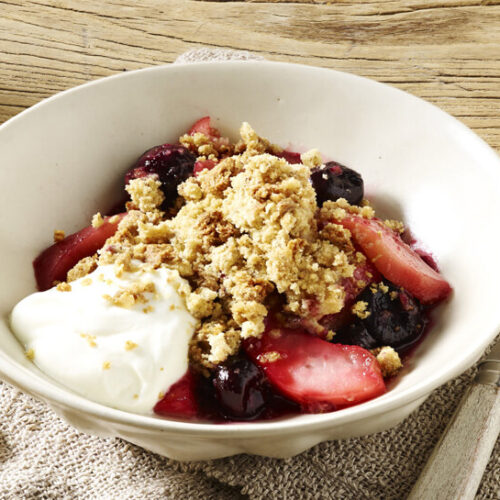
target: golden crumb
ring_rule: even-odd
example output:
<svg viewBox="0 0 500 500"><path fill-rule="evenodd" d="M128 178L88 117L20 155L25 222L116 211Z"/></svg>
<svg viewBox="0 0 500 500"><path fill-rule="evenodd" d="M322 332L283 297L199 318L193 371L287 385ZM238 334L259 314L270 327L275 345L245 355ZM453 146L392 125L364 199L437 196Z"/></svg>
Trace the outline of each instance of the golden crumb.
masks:
<svg viewBox="0 0 500 500"><path fill-rule="evenodd" d="M134 394L133 397L134 399L138 399L139 395L138 397L138 394Z"/></svg>
<svg viewBox="0 0 500 500"><path fill-rule="evenodd" d="M165 197L161 189L161 183L156 176L148 176L130 180L125 188L130 195L132 200L132 205L142 212L152 212L159 211Z"/></svg>
<svg viewBox="0 0 500 500"><path fill-rule="evenodd" d="M56 289L59 291L64 292L68 292L72 290L72 288L70 284L65 282L61 282L57 284Z"/></svg>
<svg viewBox="0 0 500 500"><path fill-rule="evenodd" d="M164 392L159 392L158 397L159 400L164 399L162 398L166 395L165 394Z"/></svg>
<svg viewBox="0 0 500 500"><path fill-rule="evenodd" d="M103 361L102 369L105 370L109 370L111 367L111 362L109 361L105 361L104 363Z"/></svg>
<svg viewBox="0 0 500 500"><path fill-rule="evenodd" d="M92 279L88 277L86 278L85 278L81 281L81 285L84 286L88 286L92 284Z"/></svg>
<svg viewBox="0 0 500 500"><path fill-rule="evenodd" d="M329 330L326 335L326 340L331 342L336 334L336 332Z"/></svg>
<svg viewBox="0 0 500 500"><path fill-rule="evenodd" d="M82 333L79 336L85 339L90 347L94 348L97 347L97 343L95 342L96 338L96 336L88 334Z"/></svg>
<svg viewBox="0 0 500 500"><path fill-rule="evenodd" d="M135 304L142 303L147 303L148 299L145 294L150 293L154 293L156 289L154 283L149 282L147 283L134 283L127 287L122 287L112 296L104 293L102 297L112 305L124 308L132 308Z"/></svg>
<svg viewBox="0 0 500 500"><path fill-rule="evenodd" d="M154 311L154 307L151 305L149 305L145 307L142 310L145 314L147 314Z"/></svg>
<svg viewBox="0 0 500 500"><path fill-rule="evenodd" d="M259 355L258 358L259 362L267 364L268 363L272 363L280 359L281 358L281 354L276 351L269 351Z"/></svg>
<svg viewBox="0 0 500 500"><path fill-rule="evenodd" d="M405 225L402 221L394 220L384 220L383 222L385 226L394 231L401 234L404 233L405 229Z"/></svg>
<svg viewBox="0 0 500 500"><path fill-rule="evenodd" d="M24 352L25 355L28 360L33 361L35 357L35 351L32 349L30 349Z"/></svg>
<svg viewBox="0 0 500 500"><path fill-rule="evenodd" d="M376 357L381 369L382 375L384 378L389 377L396 375L403 366L399 355L392 347L388 346L383 347L374 349L371 351Z"/></svg>
<svg viewBox="0 0 500 500"><path fill-rule="evenodd" d="M363 301L358 301L352 306L351 310L353 314L357 316L361 319L365 319L370 316L371 312L367 310L368 304L367 302Z"/></svg>
<svg viewBox="0 0 500 500"><path fill-rule="evenodd" d="M92 218L91 224L93 228L98 228L102 226L104 222L104 220L102 216L98 211Z"/></svg>
<svg viewBox="0 0 500 500"><path fill-rule="evenodd" d="M125 343L125 350L130 351L128 350L132 350L138 347L138 344L133 342L129 340L128 339Z"/></svg>
<svg viewBox="0 0 500 500"><path fill-rule="evenodd" d="M316 149L312 149L302 154L301 155L301 162L310 168L319 167L323 164L321 153Z"/></svg>
<svg viewBox="0 0 500 500"><path fill-rule="evenodd" d="M67 279L68 282L72 282L89 274L97 268L97 257L95 254L94 256L86 257L82 259L68 272Z"/></svg>
<svg viewBox="0 0 500 500"><path fill-rule="evenodd" d="M164 368L162 367L160 367L160 371L164 371Z"/></svg>
<svg viewBox="0 0 500 500"><path fill-rule="evenodd" d="M55 243L56 243L63 240L65 237L65 231L63 230L54 230L53 239Z"/></svg>

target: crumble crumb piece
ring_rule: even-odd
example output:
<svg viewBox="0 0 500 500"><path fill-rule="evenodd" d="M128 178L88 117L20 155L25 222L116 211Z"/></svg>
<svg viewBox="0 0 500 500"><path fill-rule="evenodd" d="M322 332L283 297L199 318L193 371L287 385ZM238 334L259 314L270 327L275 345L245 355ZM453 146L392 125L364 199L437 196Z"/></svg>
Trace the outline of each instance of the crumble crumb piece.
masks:
<svg viewBox="0 0 500 500"><path fill-rule="evenodd" d="M370 351L375 355L378 362L381 368L381 371L384 378L389 377L396 375L403 366L399 355L392 347L388 346L383 346L385 347L377 348Z"/></svg>
<svg viewBox="0 0 500 500"><path fill-rule="evenodd" d="M131 195L132 205L142 212L151 212L160 211L160 207L165 199L165 197L161 189L161 183L155 174L131 180L125 187L126 191Z"/></svg>
<svg viewBox="0 0 500 500"><path fill-rule="evenodd" d="M365 319L370 316L371 312L367 310L368 304L367 302L363 301L357 301L352 307L351 309L352 313L359 317L361 319Z"/></svg>
<svg viewBox="0 0 500 500"><path fill-rule="evenodd" d="M138 347L138 344L133 342L129 340L128 339L125 343L125 350L129 351L134 349Z"/></svg>
<svg viewBox="0 0 500 500"><path fill-rule="evenodd" d="M134 394L133 397L134 399L138 399L139 395L138 397L138 394Z"/></svg>
<svg viewBox="0 0 500 500"><path fill-rule="evenodd" d="M159 392L158 397L159 400L164 399L162 398L166 395L165 394L164 392Z"/></svg>
<svg viewBox="0 0 500 500"><path fill-rule="evenodd" d="M406 228L405 227L404 223L402 221L394 220L389 220L389 219L383 221L384 225L390 229L400 234L404 233Z"/></svg>
<svg viewBox="0 0 500 500"><path fill-rule="evenodd" d="M85 276L89 274L97 268L97 257L95 254L94 256L86 257L82 259L69 271L67 275L67 279L68 283L76 280Z"/></svg>
<svg viewBox="0 0 500 500"><path fill-rule="evenodd" d="M101 296L111 304L118 307L129 308L133 307L136 303L147 303L148 299L145 295L147 293L154 293L156 290L155 286L153 282L146 283L134 283L127 287L122 287L112 296L105 294Z"/></svg>
<svg viewBox="0 0 500 500"><path fill-rule="evenodd" d="M28 360L33 361L35 357L35 351L32 349L30 349L24 352L25 355Z"/></svg>
<svg viewBox="0 0 500 500"><path fill-rule="evenodd" d="M79 336L85 339L90 347L94 348L97 347L97 343L95 342L96 336L88 334L82 333Z"/></svg>
<svg viewBox="0 0 500 500"><path fill-rule="evenodd" d="M265 353L263 353L258 356L259 362L267 364L268 363L272 363L280 359L281 357L280 353L276 351L269 351Z"/></svg>
<svg viewBox="0 0 500 500"><path fill-rule="evenodd" d="M68 292L72 290L72 288L70 284L66 282L61 282L57 284L56 289L57 290L63 292Z"/></svg>
<svg viewBox="0 0 500 500"><path fill-rule="evenodd" d="M301 160L302 164L306 165L311 169L315 167L320 167L323 163L322 157L320 152L316 149L312 149L302 154L301 155Z"/></svg>
<svg viewBox="0 0 500 500"><path fill-rule="evenodd" d="M336 334L336 332L329 330L326 335L326 340L331 342Z"/></svg>
<svg viewBox="0 0 500 500"><path fill-rule="evenodd" d="M102 369L105 370L109 370L111 367L111 362L109 361L105 361L104 363L103 361Z"/></svg>
<svg viewBox="0 0 500 500"><path fill-rule="evenodd" d="M88 277L86 278L85 278L81 281L81 285L84 286L90 286L92 283L92 279Z"/></svg>
<svg viewBox="0 0 500 500"><path fill-rule="evenodd" d="M104 220L100 212L97 212L92 218L91 224L93 228L97 228L96 229L102 226L104 222Z"/></svg>
<svg viewBox="0 0 500 500"><path fill-rule="evenodd" d="M154 307L152 305L148 305L148 306L143 308L143 312L146 314L147 314L154 311Z"/></svg>
<svg viewBox="0 0 500 500"><path fill-rule="evenodd" d="M65 231L63 230L54 230L53 239L55 243L56 243L63 240L65 237Z"/></svg>

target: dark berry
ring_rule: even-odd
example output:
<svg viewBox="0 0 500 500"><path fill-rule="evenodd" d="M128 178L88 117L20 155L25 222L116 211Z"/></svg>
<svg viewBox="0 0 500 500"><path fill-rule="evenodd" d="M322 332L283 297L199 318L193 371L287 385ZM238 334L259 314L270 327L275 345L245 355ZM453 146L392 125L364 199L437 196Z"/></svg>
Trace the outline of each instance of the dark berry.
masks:
<svg viewBox="0 0 500 500"><path fill-rule="evenodd" d="M361 320L357 319L356 321L352 322L339 330L334 337L332 342L347 345L357 345L366 349L372 349L381 345L379 343L374 337L372 337Z"/></svg>
<svg viewBox="0 0 500 500"><path fill-rule="evenodd" d="M196 156L184 147L177 145L163 144L152 148L144 153L137 161L130 171L126 173L125 180L126 185L130 180L154 174L157 175L162 184L161 188L165 196L165 201L162 208L166 209L173 206L178 196L177 190L178 186L188 178L193 175L193 170L196 160Z"/></svg>
<svg viewBox="0 0 500 500"><path fill-rule="evenodd" d="M215 395L220 405L222 414L228 418L233 419L233 418L245 420L253 419L259 416L266 406L266 402L269 397L270 393L269 385L265 376L258 367L245 357L241 356L232 359L222 365L217 366L215 372L213 379L213 385L215 389Z"/></svg>
<svg viewBox="0 0 500 500"><path fill-rule="evenodd" d="M311 174L311 181L316 193L318 206L320 206L326 201L335 201L340 198L344 198L352 205L358 205L364 197L364 187L363 180L360 174L353 170L336 162L332 161L320 167L315 167Z"/></svg>
<svg viewBox="0 0 500 500"><path fill-rule="evenodd" d="M417 342L425 329L426 319L422 305L403 288L397 287L388 281L384 281L379 286L373 285L367 288L357 297L357 301L363 301L367 303L366 309L370 314L364 319L356 318L354 322L340 330L334 338L334 342L360 345L369 349L382 346L391 346L400 352L404 352Z"/></svg>

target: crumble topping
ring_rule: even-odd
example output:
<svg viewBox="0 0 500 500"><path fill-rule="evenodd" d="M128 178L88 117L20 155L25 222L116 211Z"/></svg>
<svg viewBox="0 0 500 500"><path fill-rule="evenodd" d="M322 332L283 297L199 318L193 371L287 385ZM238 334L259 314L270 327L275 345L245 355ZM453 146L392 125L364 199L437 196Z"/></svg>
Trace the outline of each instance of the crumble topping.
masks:
<svg viewBox="0 0 500 500"><path fill-rule="evenodd" d="M382 375L384 378L396 375L398 371L402 368L402 363L398 353L390 346L379 347L370 351L375 355L378 362L381 368Z"/></svg>
<svg viewBox="0 0 500 500"><path fill-rule="evenodd" d="M367 302L363 301L357 301L352 307L351 309L352 313L359 317L361 319L366 319L371 313L367 310L368 304Z"/></svg>
<svg viewBox="0 0 500 500"><path fill-rule="evenodd" d="M122 287L112 296L104 293L103 298L115 306L126 308L130 308L139 303L147 303L148 299L145 294L148 293L152 294L156 291L154 283L151 282L147 283L134 283L127 287Z"/></svg>
<svg viewBox="0 0 500 500"><path fill-rule="evenodd" d="M316 149L312 149L302 154L301 155L301 162L310 168L319 167L323 164L321 153Z"/></svg>
<svg viewBox="0 0 500 500"><path fill-rule="evenodd" d="M56 289L59 291L64 292L68 292L72 290L72 288L70 284L65 282L61 282L57 284Z"/></svg>
<svg viewBox="0 0 500 500"><path fill-rule="evenodd" d="M35 351L32 349L28 349L30 350L25 351L25 355L28 360L33 361L35 357Z"/></svg>
<svg viewBox="0 0 500 500"><path fill-rule="evenodd" d="M63 230L54 230L53 239L55 243L56 243L63 240L65 237L65 231Z"/></svg>
<svg viewBox="0 0 500 500"><path fill-rule="evenodd" d="M351 213L367 218L375 217L371 205L352 206L344 199L326 203L318 210L315 192L309 180L311 168L322 164L321 154L315 149L301 155L302 164L291 164L276 155L283 150L256 134L247 122L240 129L241 140L233 146L224 138L209 137L199 133L181 136L180 143L198 156L198 160L211 160L217 163L213 168L202 170L178 187L179 199L174 211L166 214L160 210L164 199L157 176L153 175L131 180L126 188L132 198L116 232L96 255L81 260L68 274L68 282L86 275L100 265L113 264L118 278L122 273L164 267L174 270L186 281L177 291L184 297L188 311L200 321L190 345L190 361L202 371L212 368L237 352L243 339L260 336L264 330L264 319L278 296L284 312L306 319L310 328L321 330L318 320L323 316L337 313L343 308L345 296L343 280L353 277L354 270L366 259L352 244L350 231L335 222ZM121 307L131 307L137 303L146 303L144 292L155 293L149 289L122 289L113 296L103 295L106 300ZM352 311L361 316L368 314L359 302ZM335 332L324 332L330 339ZM98 224L100 213L92 221Z"/></svg>
<svg viewBox="0 0 500 500"><path fill-rule="evenodd" d="M100 212L97 212L92 218L91 223L92 227L97 229L97 228L101 227L104 222L104 220Z"/></svg>

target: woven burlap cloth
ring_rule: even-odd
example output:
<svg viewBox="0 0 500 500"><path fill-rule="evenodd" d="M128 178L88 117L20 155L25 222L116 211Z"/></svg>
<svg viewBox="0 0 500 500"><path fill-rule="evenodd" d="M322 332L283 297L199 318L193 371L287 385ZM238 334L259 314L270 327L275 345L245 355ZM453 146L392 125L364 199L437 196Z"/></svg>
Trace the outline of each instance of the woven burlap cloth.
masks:
<svg viewBox="0 0 500 500"><path fill-rule="evenodd" d="M294 458L282 460L244 455L204 462L180 463L145 451L120 439L103 439L83 434L66 425L45 405L4 384L0 384L0 498L42 498L53 499L72 498L113 499L154 498L185 499L191 498L216 499L306 499L313 498L352 499L405 499L477 369L472 369L433 392L426 402L401 424L391 430L360 438L323 443ZM500 444L499 440L487 467L477 497L483 499L500 499ZM249 53L204 49L197 49L181 55L177 63L187 63L202 60L261 59Z"/></svg>

